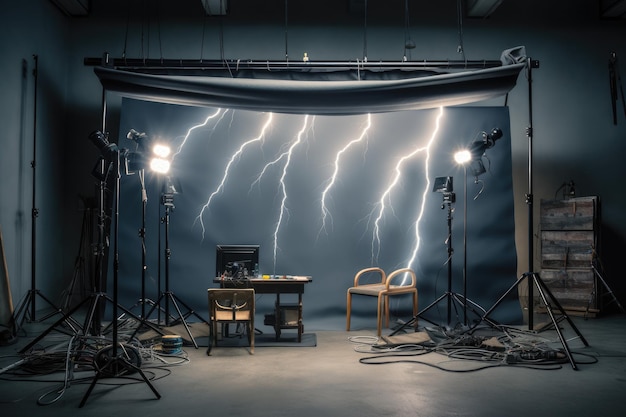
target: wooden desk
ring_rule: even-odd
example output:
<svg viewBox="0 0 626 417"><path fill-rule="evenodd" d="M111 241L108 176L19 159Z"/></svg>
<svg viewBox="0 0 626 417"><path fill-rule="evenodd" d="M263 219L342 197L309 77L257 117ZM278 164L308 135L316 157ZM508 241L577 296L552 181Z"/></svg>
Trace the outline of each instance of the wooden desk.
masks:
<svg viewBox="0 0 626 417"><path fill-rule="evenodd" d="M279 340L283 329L297 329L297 341L301 342L303 330L302 309L302 296L304 292L305 284L312 282L311 276L286 276L289 278L272 278L268 279L258 278L252 278L232 280L228 278L216 278L214 282L219 283L221 287L240 286L252 287L257 294L276 294L276 298L274 312L274 322L267 325L273 325L277 341ZM281 294L297 294L297 303L286 303L281 300Z"/></svg>

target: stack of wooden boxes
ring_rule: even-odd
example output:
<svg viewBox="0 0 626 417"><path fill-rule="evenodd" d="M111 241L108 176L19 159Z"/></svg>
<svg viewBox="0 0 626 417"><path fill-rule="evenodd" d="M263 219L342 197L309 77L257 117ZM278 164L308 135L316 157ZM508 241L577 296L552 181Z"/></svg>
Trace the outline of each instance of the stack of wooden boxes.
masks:
<svg viewBox="0 0 626 417"><path fill-rule="evenodd" d="M592 266L597 253L599 241L599 200L597 196L572 198L565 200L542 200L540 209L541 267L541 278L561 305L567 314L594 317L600 312L600 297L598 293L598 281ZM541 313L542 307L539 302L537 311Z"/></svg>

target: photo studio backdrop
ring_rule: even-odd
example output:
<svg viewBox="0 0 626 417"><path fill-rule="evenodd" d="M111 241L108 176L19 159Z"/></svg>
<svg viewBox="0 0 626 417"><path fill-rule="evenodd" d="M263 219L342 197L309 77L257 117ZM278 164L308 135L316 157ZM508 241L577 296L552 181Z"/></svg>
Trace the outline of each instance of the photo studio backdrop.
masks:
<svg viewBox="0 0 626 417"><path fill-rule="evenodd" d="M424 110L342 115L302 115L179 105L124 98L122 106L118 146L133 155L138 150L137 141L126 139L132 129L145 135L145 141L165 143L172 148L171 171L165 175L145 170L146 217L142 219L142 188L139 174L122 175L120 182L119 243L119 302L128 308L140 300L142 275L142 240L139 232L145 219L146 271L146 298L157 300L159 279L163 290L166 245L170 250L169 269L170 291L205 316L208 288L213 286L217 244L260 244L260 270L261 274L310 275L313 279L304 293L304 316L307 329L342 329L345 325L345 295L358 269L378 265L388 272L401 267L411 267L417 272L420 310L447 291L448 231L448 206L442 193L432 191L436 177L452 177L455 202L449 205L452 219L452 292L463 293L464 257L467 264L467 297L487 310L516 281L516 264L509 114L507 107L436 107ZM454 161L454 152L480 140L495 127L501 129L504 135L482 157L487 172L477 177ZM375 300L355 300L353 328L374 327ZM521 308L516 295L502 303L491 316L504 323L521 322ZM169 209L168 245L165 241L163 191L168 183L176 188ZM392 300L392 315L406 319L412 317L410 299ZM430 319L446 324L446 302L427 312ZM261 316L272 308L273 296L258 296L257 314ZM462 310L458 310L457 320L463 322Z"/></svg>

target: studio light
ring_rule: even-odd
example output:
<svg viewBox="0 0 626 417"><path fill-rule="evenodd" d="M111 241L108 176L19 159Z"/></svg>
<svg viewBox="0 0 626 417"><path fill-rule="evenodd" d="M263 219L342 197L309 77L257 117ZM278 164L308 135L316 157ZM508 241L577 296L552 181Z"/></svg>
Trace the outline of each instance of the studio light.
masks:
<svg viewBox="0 0 626 417"><path fill-rule="evenodd" d="M468 148L459 151L454 154L454 159L458 164L465 165L475 177L487 172L482 160L482 158L486 150L494 146L497 140L501 138L503 134L500 128L493 128L489 133L485 132L482 133L482 140L472 142Z"/></svg>
<svg viewBox="0 0 626 417"><path fill-rule="evenodd" d="M456 163L460 164L464 164L468 162L472 159L472 155L470 151L466 149L458 151L454 155L454 159Z"/></svg>
<svg viewBox="0 0 626 417"><path fill-rule="evenodd" d="M171 163L168 158L171 152L170 148L167 145L157 144L152 148L153 152L153 157L150 162L150 167L152 171L159 173L164 174L169 172Z"/></svg>

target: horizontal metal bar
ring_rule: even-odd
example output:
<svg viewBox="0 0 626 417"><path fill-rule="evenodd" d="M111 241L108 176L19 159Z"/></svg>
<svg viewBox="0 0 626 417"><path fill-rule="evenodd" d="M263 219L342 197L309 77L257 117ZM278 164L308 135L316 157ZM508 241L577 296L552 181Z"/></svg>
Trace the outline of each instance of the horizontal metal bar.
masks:
<svg viewBox="0 0 626 417"><path fill-rule="evenodd" d="M131 58L84 58L84 66L106 66L121 69L146 71L151 70L227 70L231 71L244 70L293 71L364 70L402 70L435 69L473 69L490 68L502 66L501 60L476 60L468 61L464 60L402 61L323 61L319 62L240 60L203 60L181 59L153 59Z"/></svg>

